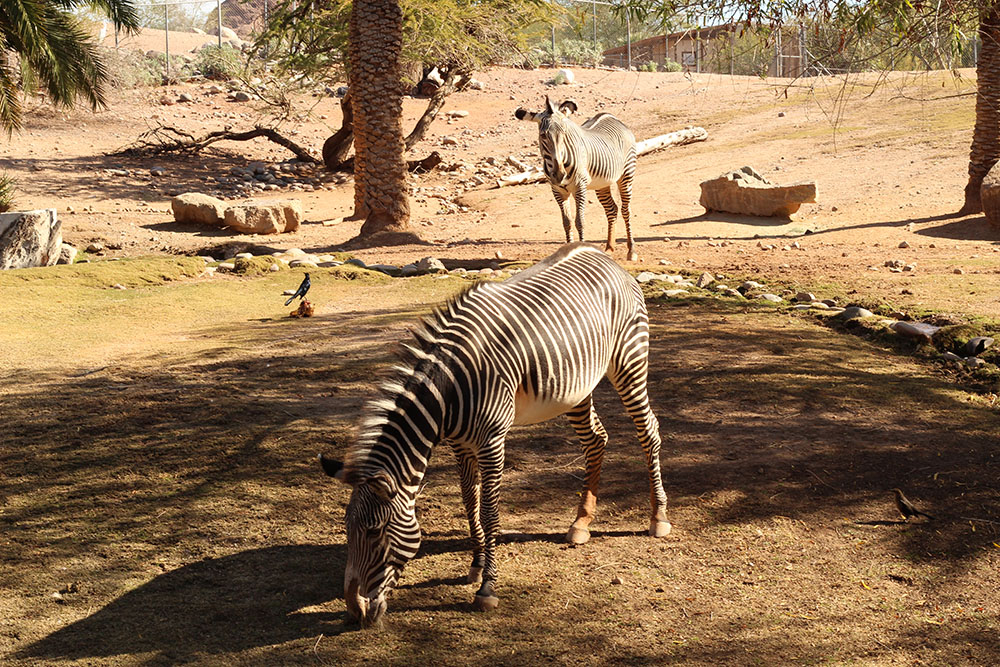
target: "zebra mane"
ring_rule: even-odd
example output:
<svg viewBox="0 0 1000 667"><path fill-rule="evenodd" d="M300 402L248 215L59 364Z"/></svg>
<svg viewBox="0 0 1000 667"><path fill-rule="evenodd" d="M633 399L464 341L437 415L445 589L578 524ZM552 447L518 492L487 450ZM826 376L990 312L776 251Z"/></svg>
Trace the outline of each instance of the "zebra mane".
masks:
<svg viewBox="0 0 1000 667"><path fill-rule="evenodd" d="M476 294L493 286L487 282L476 282L434 309L430 314L422 318L410 332L414 339L408 343L402 343L395 351L398 361L391 368L388 375L379 385L380 396L367 401L363 409L360 431L355 444L350 448L345 461L345 480L354 485L368 478L370 474L378 465L371 455L378 438L391 413L396 410L396 398L405 388L408 382L417 377L432 377L435 372L432 367L442 362L435 353L441 339L441 335L454 321L456 314L464 310L468 301Z"/></svg>

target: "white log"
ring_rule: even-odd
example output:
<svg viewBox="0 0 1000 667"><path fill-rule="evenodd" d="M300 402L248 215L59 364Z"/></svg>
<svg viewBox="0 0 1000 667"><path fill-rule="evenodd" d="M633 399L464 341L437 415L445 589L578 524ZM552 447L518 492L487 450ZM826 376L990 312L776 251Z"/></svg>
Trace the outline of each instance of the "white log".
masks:
<svg viewBox="0 0 1000 667"><path fill-rule="evenodd" d="M661 135L637 142L637 156L644 155L667 147L683 145L706 140L708 136L707 130L700 127L690 127L685 129ZM496 181L496 187L500 188L513 185L538 182L546 179L544 172L536 169L521 172Z"/></svg>
<svg viewBox="0 0 1000 667"><path fill-rule="evenodd" d="M708 136L707 132L704 128L698 127L692 127L637 142L636 147L639 156L671 146L683 145L706 140Z"/></svg>

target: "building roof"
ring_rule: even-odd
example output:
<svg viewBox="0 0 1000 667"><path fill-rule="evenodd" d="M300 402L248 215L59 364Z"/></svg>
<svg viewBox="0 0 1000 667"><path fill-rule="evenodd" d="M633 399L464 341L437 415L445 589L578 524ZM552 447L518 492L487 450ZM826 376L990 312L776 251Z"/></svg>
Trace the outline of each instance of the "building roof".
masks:
<svg viewBox="0 0 1000 667"><path fill-rule="evenodd" d="M709 40L717 38L722 33L734 32L738 25L734 23L726 23L721 25L698 28L692 28L631 42L632 49L662 44L666 40L675 42L686 37L697 37L703 40ZM603 51L603 55L614 55L624 53L627 49L627 44Z"/></svg>

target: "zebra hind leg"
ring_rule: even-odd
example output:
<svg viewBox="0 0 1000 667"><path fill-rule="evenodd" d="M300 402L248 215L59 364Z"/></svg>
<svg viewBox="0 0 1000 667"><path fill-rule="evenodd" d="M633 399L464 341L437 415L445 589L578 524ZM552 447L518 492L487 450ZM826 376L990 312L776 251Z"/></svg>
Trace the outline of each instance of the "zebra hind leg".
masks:
<svg viewBox="0 0 1000 667"><path fill-rule="evenodd" d="M623 363L619 368L619 372L609 378L619 394L627 412L635 425L640 442L646 457L649 479L652 512L649 530L650 535L656 537L664 537L670 533L672 527L666 515L667 500L662 481L659 454L661 443L658 422L649 405L647 386L648 363L645 353L640 361L631 360L631 365L627 365L628 350L622 350Z"/></svg>
<svg viewBox="0 0 1000 667"><path fill-rule="evenodd" d="M471 452L452 442L460 474L462 497L468 519L470 534L474 544L473 551L473 559L466 579L467 583L481 583L485 560L485 536L480 519L481 480L478 463L475 455Z"/></svg>
<svg viewBox="0 0 1000 667"><path fill-rule="evenodd" d="M612 195L610 187L596 191L597 197L604 209L607 217L608 225L606 245L605 251L611 254L614 250L614 225L616 221L618 212L618 207Z"/></svg>
<svg viewBox="0 0 1000 667"><path fill-rule="evenodd" d="M630 221L630 202L632 191L632 185L635 168L636 159L634 153L627 162L625 171L618 183L621 202L621 210L627 236L628 254L628 261L638 261L638 255L635 249L634 244Z"/></svg>
<svg viewBox="0 0 1000 667"><path fill-rule="evenodd" d="M576 213L576 225L579 237L579 241L584 242L584 223L587 194L586 182L577 183L577 189L575 193Z"/></svg>
<svg viewBox="0 0 1000 667"><path fill-rule="evenodd" d="M604 453L608 437L593 406L592 396L588 396L585 400L568 412L567 416L583 447L586 459L586 480L582 491L576 519L570 528L567 537L567 541L574 544L584 544L590 539L589 526L595 515L598 490Z"/></svg>

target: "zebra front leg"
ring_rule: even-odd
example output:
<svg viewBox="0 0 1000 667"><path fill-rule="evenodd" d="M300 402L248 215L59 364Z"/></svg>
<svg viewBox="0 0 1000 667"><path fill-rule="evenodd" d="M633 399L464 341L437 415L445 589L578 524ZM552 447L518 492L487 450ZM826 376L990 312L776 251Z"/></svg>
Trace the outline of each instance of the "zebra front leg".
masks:
<svg viewBox="0 0 1000 667"><path fill-rule="evenodd" d="M500 532L499 513L499 489L504 463L504 437L498 437L479 449L479 460L481 479L481 500L480 515L485 533L484 548L485 559L481 585L474 598L473 605L477 611L491 611L498 606L499 600L495 593L495 585L498 571L496 557L496 542Z"/></svg>
<svg viewBox="0 0 1000 667"><path fill-rule="evenodd" d="M598 488L600 481L602 461L608 437L593 406L592 396L588 396L585 400L571 410L567 415L584 449L586 460L586 479L578 508L577 517L567 533L567 540L574 544L584 544L590 539L589 526L595 516Z"/></svg>
<svg viewBox="0 0 1000 667"><path fill-rule="evenodd" d="M569 243L572 241L571 234L571 220L567 208L568 197L569 192L552 184L552 192L560 208L564 230L566 237L566 242Z"/></svg>
<svg viewBox="0 0 1000 667"><path fill-rule="evenodd" d="M627 261L638 261L638 255L634 248L634 244L630 222L630 202L632 191L632 184L634 175L636 159L634 151L626 161L626 166L622 178L618 181L621 204L621 211L626 231L628 250Z"/></svg>
<svg viewBox="0 0 1000 667"><path fill-rule="evenodd" d="M577 188L575 192L576 214L576 225L580 242L584 241L584 221L587 195L586 182L577 183Z"/></svg>
<svg viewBox="0 0 1000 667"><path fill-rule="evenodd" d="M607 217L608 224L606 246L605 251L610 254L614 252L614 225L616 221L618 212L618 207L615 202L610 187L596 191L597 197L604 209Z"/></svg>
<svg viewBox="0 0 1000 667"><path fill-rule="evenodd" d="M457 460L460 476L462 497L468 520L471 537L473 541L473 558L467 578L467 583L481 583L485 560L485 536L480 520L480 507L481 481L478 462L474 453L453 442L452 444Z"/></svg>
<svg viewBox="0 0 1000 667"><path fill-rule="evenodd" d="M621 374L614 374L610 378L636 428L639 440L646 457L648 471L652 512L649 534L655 537L664 537L670 533L672 527L666 515L667 501L662 482L659 455L661 441L658 422L649 405L647 386L648 363L645 355L640 364L633 361L631 367L627 365L628 359L623 359L623 363L618 366ZM624 354L635 350L623 350Z"/></svg>

